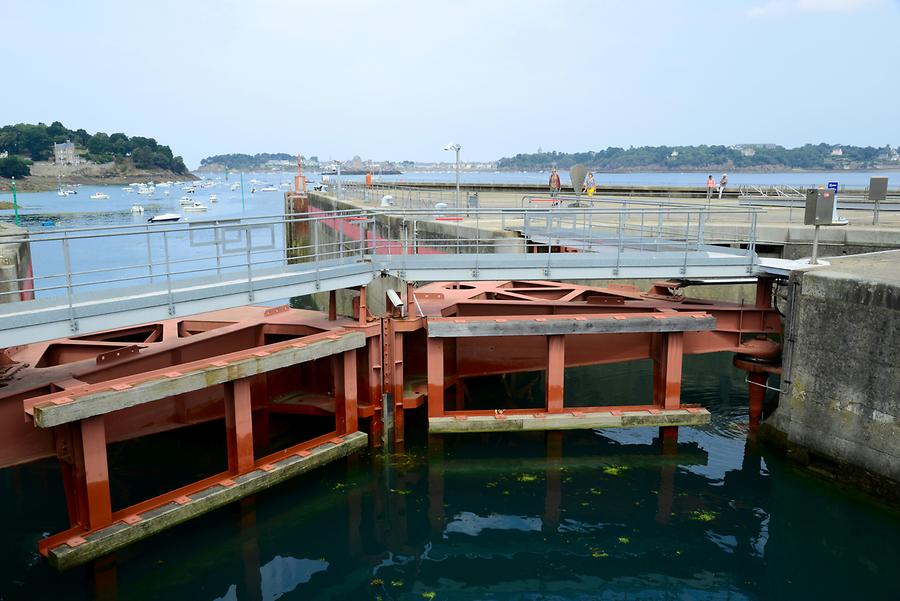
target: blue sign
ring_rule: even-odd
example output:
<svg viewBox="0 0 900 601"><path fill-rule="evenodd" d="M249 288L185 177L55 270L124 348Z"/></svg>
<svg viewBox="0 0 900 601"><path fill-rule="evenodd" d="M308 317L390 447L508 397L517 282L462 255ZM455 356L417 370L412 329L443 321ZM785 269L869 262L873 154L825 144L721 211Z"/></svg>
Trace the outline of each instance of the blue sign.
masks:
<svg viewBox="0 0 900 601"><path fill-rule="evenodd" d="M834 181L835 182L828 182L827 187L829 189L830 189L834 190L835 196L837 195L838 191L838 182Z"/></svg>

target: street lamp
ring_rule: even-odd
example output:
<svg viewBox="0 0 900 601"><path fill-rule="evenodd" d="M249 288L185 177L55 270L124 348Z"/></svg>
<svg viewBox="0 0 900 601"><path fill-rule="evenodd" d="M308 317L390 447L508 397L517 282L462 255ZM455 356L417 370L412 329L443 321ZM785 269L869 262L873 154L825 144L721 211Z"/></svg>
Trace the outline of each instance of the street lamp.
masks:
<svg viewBox="0 0 900 601"><path fill-rule="evenodd" d="M459 209L460 205L459 198L460 193L459 170L459 164L461 145L450 141L444 148L445 151L455 150L456 186L455 208Z"/></svg>

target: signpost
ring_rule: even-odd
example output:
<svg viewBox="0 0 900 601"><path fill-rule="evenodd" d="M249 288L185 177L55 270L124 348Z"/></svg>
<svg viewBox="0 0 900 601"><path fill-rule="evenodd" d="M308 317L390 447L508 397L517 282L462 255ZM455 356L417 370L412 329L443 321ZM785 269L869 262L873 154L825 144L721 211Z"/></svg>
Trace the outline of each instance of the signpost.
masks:
<svg viewBox="0 0 900 601"><path fill-rule="evenodd" d="M886 200L888 181L888 177L871 177L870 180L868 198L870 202L874 202L873 219L873 225L878 224L880 209L880 203Z"/></svg>
<svg viewBox="0 0 900 601"><path fill-rule="evenodd" d="M806 195L806 202L804 220L804 224L815 226L812 248L811 265L816 265L818 257L819 227L823 225L832 226L847 225L848 221L837 216L836 203L836 194L835 190L836 182L830 182L828 189L808 189Z"/></svg>

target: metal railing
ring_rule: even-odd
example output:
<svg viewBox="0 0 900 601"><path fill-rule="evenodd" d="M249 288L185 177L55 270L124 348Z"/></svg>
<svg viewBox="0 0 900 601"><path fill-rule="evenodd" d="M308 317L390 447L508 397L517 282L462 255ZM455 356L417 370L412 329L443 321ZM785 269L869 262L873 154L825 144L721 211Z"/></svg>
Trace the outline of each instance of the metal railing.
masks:
<svg viewBox="0 0 900 601"><path fill-rule="evenodd" d="M173 287L189 279L239 279L250 284L249 302L253 301L254 280L303 263L314 271L334 262L357 262L392 255L433 255L436 272L440 270L440 254L494 255L502 253L559 255L577 251L622 257L630 253L681 253L687 266L692 254L708 249L705 225L722 214L739 215L750 224L747 238L729 241L741 244L739 249L715 248L720 253L730 253L751 272L755 264L756 224L760 208L715 208L630 202L627 206L597 206L570 208L426 209L406 208L360 209L167 224L136 224L27 233L34 270L33 277L15 277L0 282L0 297L18 296L22 289L32 288L37 300L65 296L70 310L78 297L86 293L111 294L115 290L147 285L164 286L171 300ZM22 240L20 235L0 235L0 242Z"/></svg>
<svg viewBox="0 0 900 601"><path fill-rule="evenodd" d="M327 191L341 199L348 199L357 200L379 206L385 196L391 197L392 206L407 208L432 208L444 202L448 207L454 207L456 202L456 194L455 189L435 189L393 185L389 183L374 183L368 186L363 182L350 182L344 181L339 186L334 181ZM465 206L468 192L460 191L460 206Z"/></svg>

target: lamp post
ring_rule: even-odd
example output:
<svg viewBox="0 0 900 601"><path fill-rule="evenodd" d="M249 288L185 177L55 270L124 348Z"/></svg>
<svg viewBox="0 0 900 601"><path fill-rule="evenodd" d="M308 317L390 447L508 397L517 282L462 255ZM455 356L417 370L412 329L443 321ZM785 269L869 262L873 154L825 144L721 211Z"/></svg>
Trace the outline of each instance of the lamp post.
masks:
<svg viewBox="0 0 900 601"><path fill-rule="evenodd" d="M336 197L339 201L341 198L342 187L341 174L341 163L339 159L336 163L337 168L336 173L337 180L336 193Z"/></svg>
<svg viewBox="0 0 900 601"><path fill-rule="evenodd" d="M444 147L444 151L455 150L455 166L456 184L455 207L457 210L460 206L460 193L459 170L459 164L461 145L451 141Z"/></svg>

